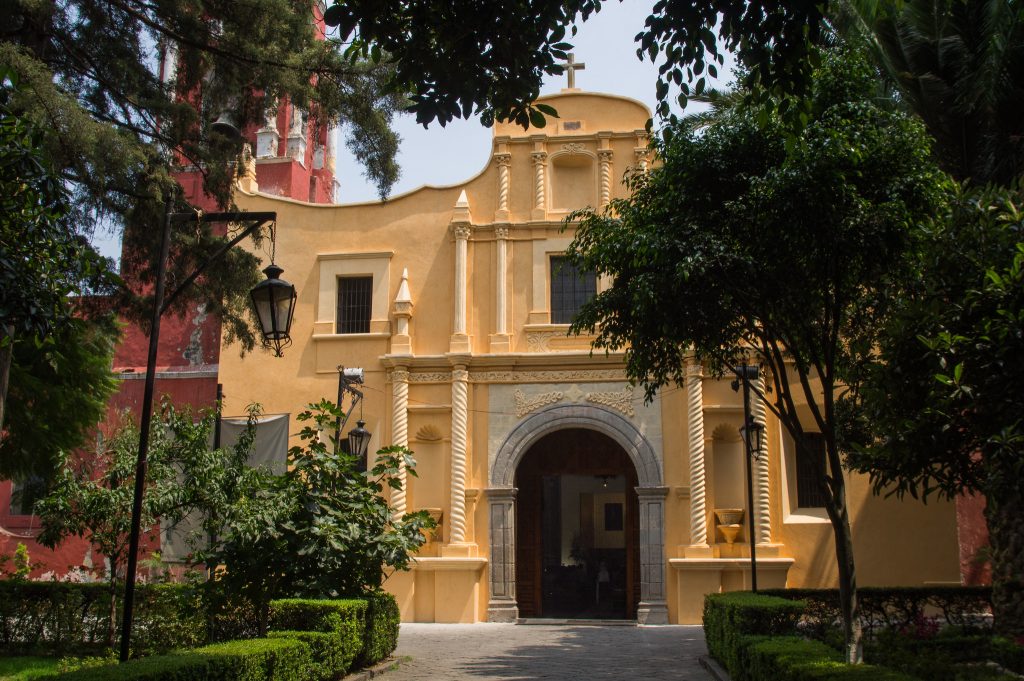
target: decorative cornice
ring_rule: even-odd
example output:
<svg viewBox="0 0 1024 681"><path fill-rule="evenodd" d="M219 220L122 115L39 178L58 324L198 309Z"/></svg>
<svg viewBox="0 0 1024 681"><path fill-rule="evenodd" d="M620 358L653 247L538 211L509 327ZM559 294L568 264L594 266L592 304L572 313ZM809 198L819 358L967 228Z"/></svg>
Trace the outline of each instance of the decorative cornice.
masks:
<svg viewBox="0 0 1024 681"><path fill-rule="evenodd" d="M577 370L532 370L518 371L514 370L470 371L470 381L478 383L561 383L584 382L612 382L625 380L624 372L620 369L581 369Z"/></svg>

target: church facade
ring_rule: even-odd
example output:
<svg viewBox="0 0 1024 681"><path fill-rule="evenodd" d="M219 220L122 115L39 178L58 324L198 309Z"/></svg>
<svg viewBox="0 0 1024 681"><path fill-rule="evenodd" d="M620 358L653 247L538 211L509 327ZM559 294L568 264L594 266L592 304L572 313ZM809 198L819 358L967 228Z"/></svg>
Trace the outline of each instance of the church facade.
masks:
<svg viewBox="0 0 1024 681"><path fill-rule="evenodd" d="M633 100L570 90L542 99L560 112L543 130L496 124L491 159L481 173L457 186L422 188L383 203L319 205L262 193L255 178L244 181L236 199L242 210L278 212L276 262L299 291L290 347L280 360L259 352L240 359L236 347L221 347L219 373L229 415L257 401L267 413L290 413L338 391L339 366L364 370L362 417L373 436L370 450L396 443L414 450L418 469L390 499L397 513L427 508L440 524L407 573L393 574L384 585L397 596L405 622L512 622L519 618L634 619L642 623L698 623L705 593L750 587L749 520L752 512L759 586L824 587L837 584L831 528L791 439L761 402L753 403L753 416L765 426L761 456L752 462L753 504L748 504L745 454L738 431L743 419L742 395L690 362L683 387L665 387L650 404L624 379L622 354L590 354L590 338L567 336L568 323L579 304L611 282L573 269L560 258L573 236L562 222L572 210L626 196L623 173L648 168L647 109ZM849 495L860 586L960 583L955 505L874 498L864 477L850 476Z"/></svg>

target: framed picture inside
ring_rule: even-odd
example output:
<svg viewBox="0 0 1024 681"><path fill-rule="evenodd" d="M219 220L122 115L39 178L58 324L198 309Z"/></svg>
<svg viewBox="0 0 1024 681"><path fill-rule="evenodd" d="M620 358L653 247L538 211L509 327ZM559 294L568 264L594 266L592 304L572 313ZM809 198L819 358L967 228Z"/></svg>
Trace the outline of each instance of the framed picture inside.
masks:
<svg viewBox="0 0 1024 681"><path fill-rule="evenodd" d="M623 503L604 503L604 531L623 531Z"/></svg>

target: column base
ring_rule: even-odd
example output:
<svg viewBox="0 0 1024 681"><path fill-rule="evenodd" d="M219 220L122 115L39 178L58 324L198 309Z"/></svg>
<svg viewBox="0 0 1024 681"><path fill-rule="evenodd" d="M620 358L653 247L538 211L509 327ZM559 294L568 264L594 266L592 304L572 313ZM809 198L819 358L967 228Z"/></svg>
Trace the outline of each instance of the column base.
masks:
<svg viewBox="0 0 1024 681"><path fill-rule="evenodd" d="M491 354L507 353L511 352L511 336L508 334L491 334L489 337L489 350Z"/></svg>
<svg viewBox="0 0 1024 681"><path fill-rule="evenodd" d="M669 622L666 601L641 601L638 606L637 613L637 623L643 625L667 625Z"/></svg>
<svg viewBox="0 0 1024 681"><path fill-rule="evenodd" d="M464 334L453 334L450 338L450 343L449 352L452 353L467 354L471 352L471 337Z"/></svg>
<svg viewBox="0 0 1024 681"><path fill-rule="evenodd" d="M476 545L469 543L451 543L442 546L440 552L441 557L475 557L476 553Z"/></svg>
<svg viewBox="0 0 1024 681"><path fill-rule="evenodd" d="M493 623L516 623L519 617L517 603L513 600L502 600L491 600L488 605L488 614L487 621Z"/></svg>

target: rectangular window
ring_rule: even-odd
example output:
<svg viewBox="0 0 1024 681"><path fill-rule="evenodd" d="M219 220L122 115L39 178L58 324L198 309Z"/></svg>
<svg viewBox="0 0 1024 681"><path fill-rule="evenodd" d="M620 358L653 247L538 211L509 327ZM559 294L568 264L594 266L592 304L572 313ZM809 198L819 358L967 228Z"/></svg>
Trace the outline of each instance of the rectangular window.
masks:
<svg viewBox="0 0 1024 681"><path fill-rule="evenodd" d="M824 487L824 481L820 476L827 470L826 463L826 449L824 436L819 433L805 433L804 438L805 447L796 447L797 506L803 508L817 508L825 506L826 494Z"/></svg>
<svg viewBox="0 0 1024 681"><path fill-rule="evenodd" d="M30 516L34 514L34 507L44 491L41 478L33 477L24 480L12 481L10 506L9 511L10 515Z"/></svg>
<svg viewBox="0 0 1024 681"><path fill-rule="evenodd" d="M562 256L553 256L550 260L551 299L550 303L551 317L551 324L567 324L571 322L584 303L592 299L596 294L596 276L594 272L579 272L575 266Z"/></svg>
<svg viewBox="0 0 1024 681"><path fill-rule="evenodd" d="M372 304L372 276L361 276L357 277L342 277L338 279L337 334L343 334L369 333L370 323Z"/></svg>

